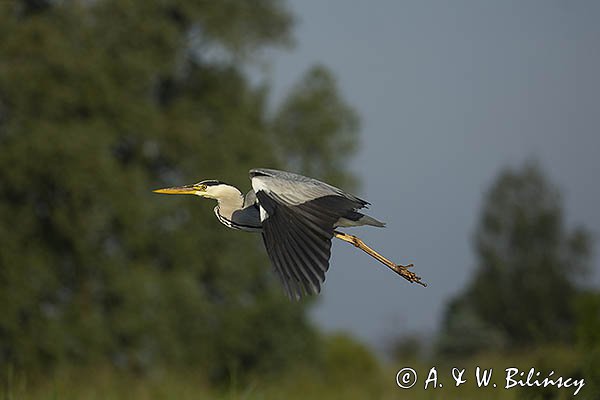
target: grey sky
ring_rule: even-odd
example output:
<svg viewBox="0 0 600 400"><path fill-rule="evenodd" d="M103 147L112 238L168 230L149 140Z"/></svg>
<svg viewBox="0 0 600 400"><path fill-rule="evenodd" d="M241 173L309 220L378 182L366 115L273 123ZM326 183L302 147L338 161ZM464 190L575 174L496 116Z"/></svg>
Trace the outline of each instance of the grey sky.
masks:
<svg viewBox="0 0 600 400"><path fill-rule="evenodd" d="M415 331L432 331L438 324L445 301L464 286L474 263L470 242L483 192L503 166L520 166L525 159L536 158L563 192L569 222L583 223L595 233L600 232L600 189L598 185L600 134L600 1L391 1L363 2L302 0L289 3L300 20L296 29L297 46L290 53L278 52L273 56L272 81L278 99L309 66L320 61L335 72L344 97L356 108L362 119L362 149L351 165L363 181L362 194L372 203L371 214L389 223L387 229L363 228L352 231L397 262L415 262L417 272L431 285L426 289L409 284L342 241L334 245L330 270L320 303L314 310L315 321L326 330L346 329L380 349L385 338Z"/></svg>

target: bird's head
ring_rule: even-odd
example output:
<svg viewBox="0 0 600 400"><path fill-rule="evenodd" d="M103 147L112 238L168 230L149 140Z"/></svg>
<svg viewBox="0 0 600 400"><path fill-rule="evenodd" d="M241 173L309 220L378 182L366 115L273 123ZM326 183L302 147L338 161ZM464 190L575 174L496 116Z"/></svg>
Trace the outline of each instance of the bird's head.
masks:
<svg viewBox="0 0 600 400"><path fill-rule="evenodd" d="M155 193L168 194L185 194L196 195L204 198L220 200L233 194L241 196L241 192L236 188L223 182L215 180L205 180L194 184L182 186L166 188L154 190Z"/></svg>

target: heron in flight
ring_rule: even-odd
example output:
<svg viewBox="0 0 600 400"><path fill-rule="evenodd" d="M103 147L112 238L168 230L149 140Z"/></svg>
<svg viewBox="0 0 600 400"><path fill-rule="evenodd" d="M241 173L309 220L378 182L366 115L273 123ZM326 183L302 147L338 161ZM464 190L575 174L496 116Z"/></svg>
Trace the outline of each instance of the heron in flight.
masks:
<svg viewBox="0 0 600 400"><path fill-rule="evenodd" d="M244 196L238 188L217 180L206 180L190 185L160 189L153 192L168 194L190 194L218 201L214 211L219 221L229 228L252 232L261 232L268 255L289 297L299 299L304 295L319 293L329 266L332 238L337 238L354 245L379 261L410 282L426 286L417 275L408 269L414 265L398 265L385 258L365 244L360 238L336 230L340 228L368 225L382 228L385 224L357 210L368 207L368 202L321 181L294 173L270 169L257 168L249 171L252 189Z"/></svg>

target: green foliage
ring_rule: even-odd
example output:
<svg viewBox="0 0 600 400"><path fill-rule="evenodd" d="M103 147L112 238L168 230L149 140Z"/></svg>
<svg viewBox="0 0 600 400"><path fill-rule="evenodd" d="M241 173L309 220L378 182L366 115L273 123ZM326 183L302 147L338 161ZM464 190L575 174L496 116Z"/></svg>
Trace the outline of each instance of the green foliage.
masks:
<svg viewBox="0 0 600 400"><path fill-rule="evenodd" d="M554 369L557 375L581 377L575 368L580 365L581 355L571 347L543 347L511 354L487 353L457 363L423 362L412 361L408 364L403 361L374 370L367 368L364 375L359 374L362 363L353 361L362 359L360 346L355 343L348 346L341 353L357 355L352 357L333 357L351 365L333 365L333 369L315 368L315 363L291 369L277 376L256 376L245 384L216 387L208 383L196 371L189 369L169 369L142 376L108 367L83 368L76 366L58 369L52 376L45 376L32 380L18 374L13 375L9 385L4 388L4 399L59 399L63 400L96 399L100 400L135 399L221 399L225 400L334 399L346 400L407 398L414 399L501 399L512 400L520 398L535 399L573 399L573 388L558 388L516 387L506 390L502 381L505 368L514 367L527 372L531 366L545 374ZM407 366L414 368L418 374L419 380L411 389L401 389L396 385L395 378L398 371ZM493 370L498 387L478 388L474 375L475 366ZM432 365L436 365L439 382L443 382L443 388L424 390L424 382ZM456 387L451 376L452 367L465 368L466 383ZM597 395L591 391L586 378L586 384L575 398L579 399L598 399ZM349 376L336 372L337 368L351 372Z"/></svg>
<svg viewBox="0 0 600 400"><path fill-rule="evenodd" d="M380 372L378 362L367 348L360 343L346 335L340 334L327 337L324 344L325 350L324 366L327 376L337 382L342 382L350 380L360 380L370 387L369 382L373 382L379 379Z"/></svg>
<svg viewBox="0 0 600 400"><path fill-rule="evenodd" d="M230 231L219 225L212 214L212 206L192 198L161 198L150 193L153 188L211 178L223 179L244 188L248 187L247 169L258 166L286 167L288 160L275 152L288 146L284 141L274 146L270 120L266 110L266 88L251 86L243 72L246 62L266 46L290 44L292 17L278 0L212 2L178 0L0 1L0 234L0 370L9 364L24 369L51 367L59 363L108 363L142 372L161 365L198 365L208 377L220 380L252 370L275 370L295 360L297 353L309 357L314 351L316 333L307 321L304 305L289 303L272 274L259 237ZM331 139L348 137L343 122L322 130ZM330 101L343 104L332 86L327 86ZM320 117L320 102L306 118ZM329 157L326 150L312 160L317 163ZM347 156L339 154L330 172ZM331 79L327 70L319 73Z"/></svg>
<svg viewBox="0 0 600 400"><path fill-rule="evenodd" d="M478 262L473 278L464 292L456 297L448 306L440 340L440 350L447 354L468 354L476 351L506 348L516 348L543 342L563 341L574 338L574 317L573 302L578 291L576 281L585 270L589 259L591 238L581 227L570 231L565 227L562 206L558 192L547 180L537 165L527 164L520 170L502 172L486 195L479 223L475 235L475 246Z"/></svg>
<svg viewBox="0 0 600 400"><path fill-rule="evenodd" d="M328 182L336 182L344 187L348 188L355 184L352 175L344 171L345 163L356 148L359 121L353 109L340 98L334 77L324 66L316 66L307 72L280 107L274 120L273 129L277 137L276 143L279 143L278 151L292 166L295 170L302 171L307 175L320 178Z"/></svg>
<svg viewBox="0 0 600 400"><path fill-rule="evenodd" d="M577 324L576 322L577 343L583 355L582 364L582 374L586 379L586 394L591 398L598 398L600 395L600 293L589 291L581 294L578 298L576 304L576 308Z"/></svg>
<svg viewBox="0 0 600 400"><path fill-rule="evenodd" d="M413 362L422 358L424 354L424 340L422 336L416 333L411 333L394 339L390 345L390 354L392 359L401 362L408 363Z"/></svg>
<svg viewBox="0 0 600 400"><path fill-rule="evenodd" d="M582 293L578 296L576 304L577 328L577 342L583 347L588 349L596 346L600 347L600 293L591 291Z"/></svg>

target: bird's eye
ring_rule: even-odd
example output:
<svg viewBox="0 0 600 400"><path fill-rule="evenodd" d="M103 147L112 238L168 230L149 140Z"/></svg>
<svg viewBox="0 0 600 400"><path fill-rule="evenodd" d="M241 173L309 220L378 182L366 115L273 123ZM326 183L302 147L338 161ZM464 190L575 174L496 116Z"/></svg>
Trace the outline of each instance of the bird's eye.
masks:
<svg viewBox="0 0 600 400"><path fill-rule="evenodd" d="M197 185L197 189L200 191L205 191L207 187L205 184L199 184L201 185Z"/></svg>

